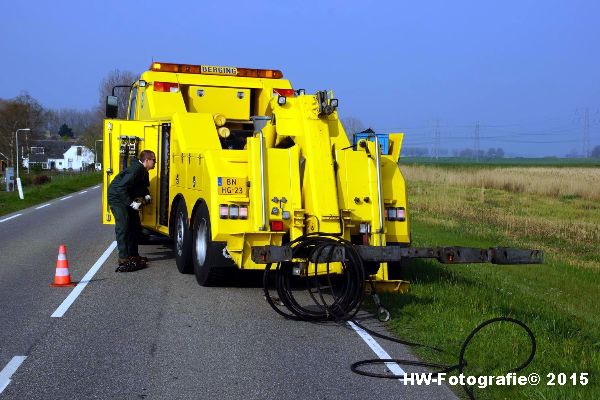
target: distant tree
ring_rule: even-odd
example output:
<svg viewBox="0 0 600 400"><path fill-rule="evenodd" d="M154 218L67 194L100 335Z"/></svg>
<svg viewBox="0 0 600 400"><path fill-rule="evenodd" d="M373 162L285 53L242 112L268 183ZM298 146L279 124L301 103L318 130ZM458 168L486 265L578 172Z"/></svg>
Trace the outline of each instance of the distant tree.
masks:
<svg viewBox="0 0 600 400"><path fill-rule="evenodd" d="M458 156L464 158L469 158L474 159L478 158L481 159L486 157L486 153L484 150L480 150L476 151L473 149L467 148L458 151ZM494 149L493 153L497 156L497 149ZM489 150L488 152L488 158L489 156ZM504 154L502 150L502 155Z"/></svg>
<svg viewBox="0 0 600 400"><path fill-rule="evenodd" d="M343 126L347 136L352 141L354 133L360 132L364 130L365 126L362 121L357 118L351 116L340 119Z"/></svg>
<svg viewBox="0 0 600 400"><path fill-rule="evenodd" d="M58 134L61 138L74 138L74 134L72 130L67 124L63 123L60 127Z"/></svg>
<svg viewBox="0 0 600 400"><path fill-rule="evenodd" d="M98 95L99 95L97 106L88 111L62 110L57 111L61 121L66 121L73 129L80 143L93 150L97 140L102 139L103 122L105 114L106 97L112 94L113 87L119 85L130 85L137 79L137 75L130 71L124 71L116 69L107 74L100 83ZM130 91L126 88L117 88L114 93L118 98L119 109L117 118L122 119L126 119L127 108L129 100Z"/></svg>
<svg viewBox="0 0 600 400"><path fill-rule="evenodd" d="M598 145L594 147L591 153L591 157L594 158L600 158L600 145Z"/></svg>
<svg viewBox="0 0 600 400"><path fill-rule="evenodd" d="M581 157L576 149L572 149L566 154L566 158L576 158Z"/></svg>
<svg viewBox="0 0 600 400"><path fill-rule="evenodd" d="M100 97L99 102L99 109L101 112L100 122L104 117L106 100L107 95L111 95L113 87L120 85L132 85L137 78L137 75L130 71L123 71L116 69L108 73L108 74L102 81L99 88L99 93ZM115 88L115 94L118 98L118 104L119 108L118 113L118 119L126 119L127 109L130 91L126 88Z"/></svg>
<svg viewBox="0 0 600 400"><path fill-rule="evenodd" d="M423 157L428 156L429 152L428 148L424 147L407 147L402 150L402 154L405 156L419 157Z"/></svg>
<svg viewBox="0 0 600 400"><path fill-rule="evenodd" d="M15 140L15 133L17 129L28 128L32 130L26 134L23 143L20 135L19 140L19 144L27 145L28 139L35 138L42 131L48 116L48 111L35 99L26 92L22 92L21 94L13 99L0 101L0 152L10 156L12 165L14 164Z"/></svg>
<svg viewBox="0 0 600 400"><path fill-rule="evenodd" d="M459 151L458 156L462 158L473 158L475 157L475 153L473 149L463 149Z"/></svg>
<svg viewBox="0 0 600 400"><path fill-rule="evenodd" d="M97 149L99 153L98 156L100 158L102 146L102 142L96 143L96 140L102 139L102 128L101 123L99 124L91 125L84 129L81 133L77 138L79 143L91 149Z"/></svg>
<svg viewBox="0 0 600 400"><path fill-rule="evenodd" d="M72 129L74 137L80 137L88 128L91 125L97 124L99 120L96 117L96 110L58 109L60 110L50 110L47 123L47 130L50 132L58 132L62 124L65 124Z"/></svg>
<svg viewBox="0 0 600 400"><path fill-rule="evenodd" d="M492 159L503 158L504 156L504 150L501 148L489 148L486 154L486 157Z"/></svg>

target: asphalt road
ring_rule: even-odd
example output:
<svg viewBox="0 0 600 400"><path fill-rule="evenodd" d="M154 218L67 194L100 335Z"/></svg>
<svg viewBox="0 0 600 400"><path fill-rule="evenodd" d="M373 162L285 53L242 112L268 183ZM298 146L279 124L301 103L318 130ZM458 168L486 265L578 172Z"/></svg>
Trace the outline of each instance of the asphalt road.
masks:
<svg viewBox="0 0 600 400"><path fill-rule="evenodd" d="M370 378L354 374L350 369L352 362L377 357L372 348L396 358L413 358L402 345L361 337L348 325L303 323L285 320L268 307L260 287L205 288L198 286L193 275L181 275L177 271L169 242L159 240L140 249L151 261L149 268L133 273L115 273L116 251L110 252L105 262L100 258L114 242L113 227L100 224L100 189L96 187L51 202L42 208L36 207L0 218L0 399L373 399L455 399L454 395L445 385L411 386L395 380ZM98 271L68 308L60 306L73 289L50 287L55 270L58 245L66 243L72 280L79 282L96 263ZM376 320L366 319L368 326L384 330ZM59 309L63 317L51 317ZM408 373L418 370L403 367Z"/></svg>

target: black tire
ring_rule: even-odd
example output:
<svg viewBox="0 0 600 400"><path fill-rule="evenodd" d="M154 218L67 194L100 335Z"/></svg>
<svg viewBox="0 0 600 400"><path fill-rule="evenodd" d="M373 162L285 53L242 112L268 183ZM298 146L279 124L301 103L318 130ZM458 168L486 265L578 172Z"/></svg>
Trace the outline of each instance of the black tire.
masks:
<svg viewBox="0 0 600 400"><path fill-rule="evenodd" d="M192 241L192 255L194 270L198 284L202 286L214 286L223 284L227 275L229 269L224 265L226 262L222 254L221 246L211 240L211 230L209 213L205 203L200 203L194 217Z"/></svg>
<svg viewBox="0 0 600 400"><path fill-rule="evenodd" d="M181 200L178 204L174 220L175 225L174 230L174 244L175 256L177 268L180 273L187 274L193 273L192 250L192 233L189 228L187 208L186 209L185 201Z"/></svg>

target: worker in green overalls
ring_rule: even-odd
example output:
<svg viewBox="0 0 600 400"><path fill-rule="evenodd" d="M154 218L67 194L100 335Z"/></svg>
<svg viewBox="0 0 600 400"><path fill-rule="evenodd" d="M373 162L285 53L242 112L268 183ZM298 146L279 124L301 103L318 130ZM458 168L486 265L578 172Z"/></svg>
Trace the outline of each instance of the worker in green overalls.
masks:
<svg viewBox="0 0 600 400"><path fill-rule="evenodd" d="M141 225L138 211L143 203L149 203L151 199L148 188L149 184L148 171L155 167L156 159L154 152L144 149L140 154L139 159L133 159L130 166L122 170L114 179L108 187L108 203L115 218L115 230L119 257L116 272L130 272L146 267L147 258L138 256L138 238L141 233Z"/></svg>

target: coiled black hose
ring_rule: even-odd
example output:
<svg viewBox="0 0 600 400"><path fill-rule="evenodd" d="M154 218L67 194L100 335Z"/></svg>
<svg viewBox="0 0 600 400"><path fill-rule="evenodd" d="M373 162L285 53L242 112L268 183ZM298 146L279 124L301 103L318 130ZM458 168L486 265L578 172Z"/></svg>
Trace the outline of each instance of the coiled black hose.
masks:
<svg viewBox="0 0 600 400"><path fill-rule="evenodd" d="M266 266L263 285L265 297L273 309L286 318L309 321L345 321L353 318L360 308L364 297L365 273L361 259L353 244L341 238L319 234L310 234L299 238L289 244L292 249L292 259L331 260L336 252L343 252L344 256L341 262L342 273L333 275L331 269L330 262L324 262L326 274L318 274L315 266L314 275L307 275L302 280L314 304L308 306L300 304L294 295L295 286L300 283L295 279L299 266L294 262L280 262L272 271L272 263ZM276 305L269 293L269 282L274 275L274 284L280 301L290 313L284 311Z"/></svg>

